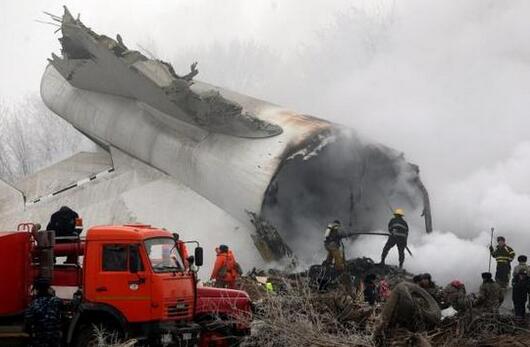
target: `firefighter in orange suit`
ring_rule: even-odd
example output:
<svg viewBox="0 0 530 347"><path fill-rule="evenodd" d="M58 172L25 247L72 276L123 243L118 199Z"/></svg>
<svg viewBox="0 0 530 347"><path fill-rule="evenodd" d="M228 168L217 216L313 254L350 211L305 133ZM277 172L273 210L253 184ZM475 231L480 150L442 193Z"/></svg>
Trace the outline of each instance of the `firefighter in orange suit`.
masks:
<svg viewBox="0 0 530 347"><path fill-rule="evenodd" d="M216 250L217 255L215 263L210 279L215 281L215 286L219 288L226 288L235 289L235 284L241 273L240 267L236 261L234 256L231 250L225 245L220 245Z"/></svg>

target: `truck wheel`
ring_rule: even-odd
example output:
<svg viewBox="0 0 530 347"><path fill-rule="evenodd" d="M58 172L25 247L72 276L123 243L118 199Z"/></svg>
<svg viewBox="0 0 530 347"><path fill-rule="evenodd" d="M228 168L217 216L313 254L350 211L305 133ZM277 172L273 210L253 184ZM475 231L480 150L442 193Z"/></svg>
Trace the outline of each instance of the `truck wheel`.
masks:
<svg viewBox="0 0 530 347"><path fill-rule="evenodd" d="M99 325L94 325L90 324L81 326L74 340L73 347L97 347L103 345L99 342L103 342L106 346L107 343L119 343L121 336L117 329L109 328Z"/></svg>
<svg viewBox="0 0 530 347"><path fill-rule="evenodd" d="M388 324L393 325L396 321L412 330L416 330L418 325L423 325L430 326L438 324L441 318L441 312L439 306L429 293L415 284L406 282L402 282L393 289L392 293L383 310L382 315L384 321Z"/></svg>

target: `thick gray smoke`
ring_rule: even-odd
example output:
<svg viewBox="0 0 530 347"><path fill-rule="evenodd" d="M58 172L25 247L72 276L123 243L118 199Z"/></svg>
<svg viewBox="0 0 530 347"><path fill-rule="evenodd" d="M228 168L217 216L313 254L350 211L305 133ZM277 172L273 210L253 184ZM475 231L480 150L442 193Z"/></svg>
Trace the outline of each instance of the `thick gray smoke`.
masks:
<svg viewBox="0 0 530 347"><path fill-rule="evenodd" d="M154 5L150 2L67 2L72 10L81 12L84 19L102 32L121 33L132 48L136 43L157 55L171 61L177 70L185 71L192 60L199 60L200 79L288 106L294 109L342 123L357 130L362 134L405 152L408 160L418 164L432 198L436 233L423 235L423 226L413 223L410 242L415 256L405 264L414 271L430 271L441 283L456 277L476 283L487 266L488 229L493 225L519 253L530 252L530 238L526 237L526 212L530 210L530 185L525 181L530 173L530 145L528 141L530 98L530 39L530 2L519 0L504 2L476 0L457 2L419 0L403 2L385 1L306 1L302 3L279 1L176 2ZM40 24L24 22L20 18L39 18L40 9L60 13L60 2L41 9L30 1L0 4L0 15L5 22L1 29L10 53L0 56L0 70L13 84L2 82L1 95L13 96L26 88L36 91L46 55L58 48L55 39ZM351 254L377 257L385 239L368 238L351 246Z"/></svg>
<svg viewBox="0 0 530 347"><path fill-rule="evenodd" d="M276 174L268 189L262 210L262 216L276 227L304 266L320 262L326 254L322 246L323 231L332 220L340 220L345 231L368 232L384 228L394 205L419 213L423 208L422 194L418 186L419 180L415 166L404 161L402 154L389 148L364 139L352 130L342 129L326 135L321 135L321 139L305 145L291 153Z"/></svg>

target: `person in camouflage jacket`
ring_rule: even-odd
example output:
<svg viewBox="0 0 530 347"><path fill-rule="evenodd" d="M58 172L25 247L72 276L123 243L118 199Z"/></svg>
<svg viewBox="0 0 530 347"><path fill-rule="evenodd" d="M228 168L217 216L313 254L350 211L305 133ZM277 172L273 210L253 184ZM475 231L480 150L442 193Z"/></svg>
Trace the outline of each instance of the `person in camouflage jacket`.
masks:
<svg viewBox="0 0 530 347"><path fill-rule="evenodd" d="M499 308L504 300L504 292L500 285L492 280L492 273L486 272L482 274L483 282L480 287L479 291L479 295L473 304L473 306L478 308L482 310L483 312L498 313Z"/></svg>
<svg viewBox="0 0 530 347"><path fill-rule="evenodd" d="M35 282L34 287L36 294L32 302L26 311L25 318L26 332L30 335L31 341L30 346L35 347L55 347L60 346L62 337L61 328L61 316L62 300L51 294L49 281L41 279Z"/></svg>

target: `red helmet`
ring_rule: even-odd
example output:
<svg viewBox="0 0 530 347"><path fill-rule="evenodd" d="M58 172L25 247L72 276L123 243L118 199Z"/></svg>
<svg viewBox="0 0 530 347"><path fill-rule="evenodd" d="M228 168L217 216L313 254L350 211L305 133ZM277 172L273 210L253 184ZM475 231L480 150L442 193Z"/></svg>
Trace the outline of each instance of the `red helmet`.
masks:
<svg viewBox="0 0 530 347"><path fill-rule="evenodd" d="M459 280L453 280L450 284L454 287L456 288L460 288L464 287L464 283Z"/></svg>

